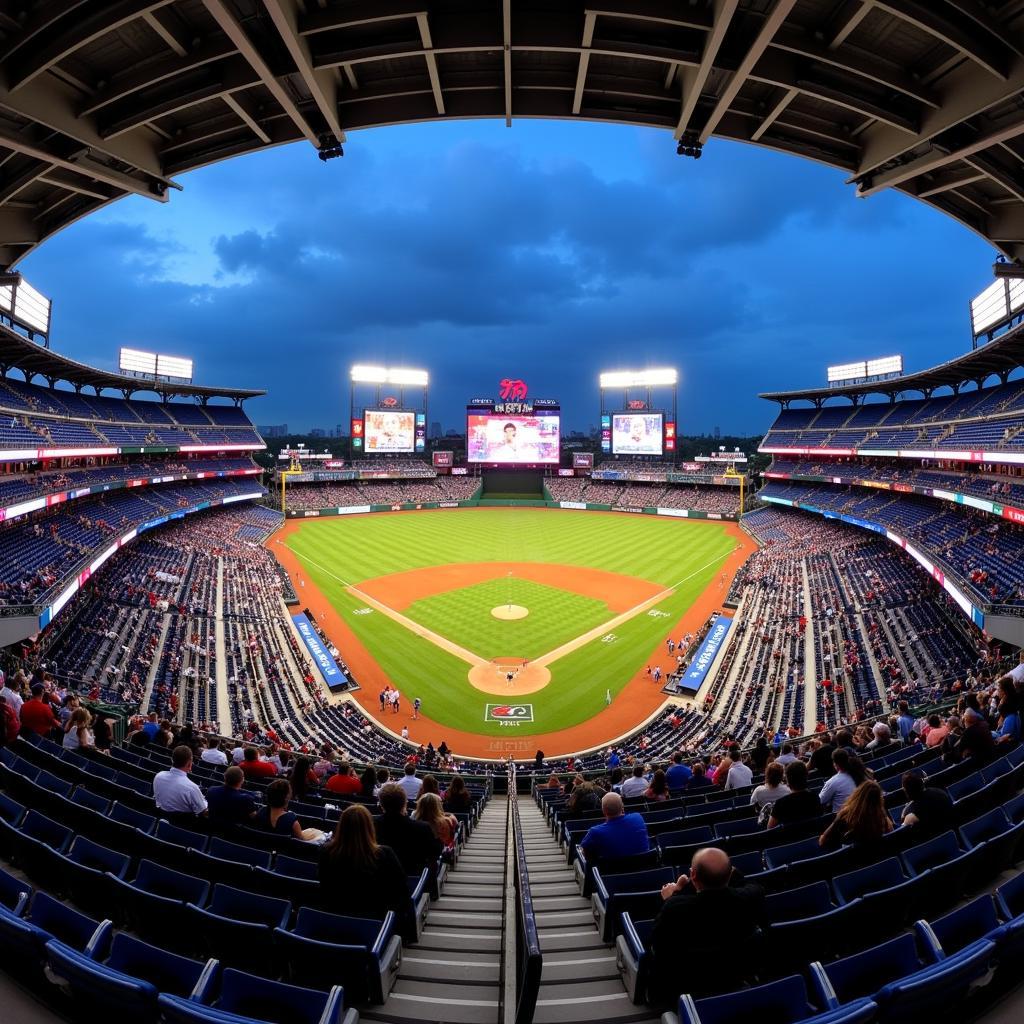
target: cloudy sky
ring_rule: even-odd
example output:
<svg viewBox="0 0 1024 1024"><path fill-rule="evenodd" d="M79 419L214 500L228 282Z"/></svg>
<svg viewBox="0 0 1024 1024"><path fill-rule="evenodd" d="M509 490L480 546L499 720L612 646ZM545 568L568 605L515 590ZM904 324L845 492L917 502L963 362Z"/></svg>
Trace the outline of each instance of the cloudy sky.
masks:
<svg viewBox="0 0 1024 1024"><path fill-rule="evenodd" d="M840 172L748 146L713 139L700 162L677 157L669 135L652 130L570 123L481 121L380 129L350 135L344 159L321 163L306 143L283 147L184 175L166 205L132 197L54 237L19 268L54 301L54 347L73 357L112 369L122 343L194 357L198 382L267 388L269 395L248 405L257 422L329 427L347 419L347 368L356 360L422 367L432 372L431 419L456 427L471 396L494 395L499 377L523 377L535 396L562 399L564 427L588 427L598 419L597 374L604 369L670 365L681 371L679 433L754 433L767 427L775 407L755 398L760 390L821 384L826 364L903 352L910 370L959 354L970 346L967 300L991 280L992 250L961 226L899 194L857 200Z"/></svg>

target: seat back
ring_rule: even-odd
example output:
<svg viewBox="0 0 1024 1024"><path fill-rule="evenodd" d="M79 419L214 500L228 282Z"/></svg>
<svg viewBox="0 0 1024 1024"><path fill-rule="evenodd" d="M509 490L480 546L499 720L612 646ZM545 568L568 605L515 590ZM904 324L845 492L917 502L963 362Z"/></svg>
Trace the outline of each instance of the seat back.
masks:
<svg viewBox="0 0 1024 1024"><path fill-rule="evenodd" d="M256 850L241 844L233 843L218 837L211 837L207 851L210 856L233 862L266 868L270 867L272 856L271 852L266 850Z"/></svg>
<svg viewBox="0 0 1024 1024"><path fill-rule="evenodd" d="M204 880L170 869L149 860L144 860L140 863L138 872L133 884L137 888L164 898L190 902L199 906L204 905L209 891L209 883Z"/></svg>
<svg viewBox="0 0 1024 1024"><path fill-rule="evenodd" d="M109 872L119 878L124 878L130 865L130 857L94 842L83 836L76 836L67 855L71 861L86 867L103 872Z"/></svg>
<svg viewBox="0 0 1024 1024"><path fill-rule="evenodd" d="M680 1021L684 1024L747 1024L755 1019L759 1024L792 1024L809 1016L811 1012L805 983L799 975L792 975L782 979L752 988L737 991L724 995L691 1000L685 995L680 1002Z"/></svg>
<svg viewBox="0 0 1024 1024"><path fill-rule="evenodd" d="M64 852L70 844L74 835L71 830L34 810L29 810L22 825L22 831L24 835L41 842L60 852Z"/></svg>
<svg viewBox="0 0 1024 1024"><path fill-rule="evenodd" d="M80 806L105 814L109 811L110 805L110 801L103 797L81 786L77 786L70 798L72 802Z"/></svg>
<svg viewBox="0 0 1024 1024"><path fill-rule="evenodd" d="M827 912L833 908L828 882L818 881L808 885L767 895L764 902L765 916L769 922L789 921L816 916Z"/></svg>
<svg viewBox="0 0 1024 1024"><path fill-rule="evenodd" d="M976 941L983 938L999 926L992 895L984 894L949 913L929 922L932 930L946 955L954 953Z"/></svg>
<svg viewBox="0 0 1024 1024"><path fill-rule="evenodd" d="M217 1009L243 1017L285 1024L319 1024L330 1001L336 997L336 989L329 993L262 978L230 968L223 972L220 996L216 1003Z"/></svg>
<svg viewBox="0 0 1024 1024"><path fill-rule="evenodd" d="M909 875L917 875L927 870L956 859L962 852L953 831L947 831L934 838L904 850L900 857Z"/></svg>
<svg viewBox="0 0 1024 1024"><path fill-rule="evenodd" d="M907 932L895 938L857 954L829 963L822 964L822 968L840 1003L871 995L890 982L909 975L920 969L922 965L917 951L914 937Z"/></svg>
<svg viewBox="0 0 1024 1024"><path fill-rule="evenodd" d="M904 882L906 878L897 858L893 857L838 876L833 879L833 887L840 903L847 903L859 896L890 888Z"/></svg>
<svg viewBox="0 0 1024 1024"><path fill-rule="evenodd" d="M147 834L152 834L156 828L157 820L154 816L143 813L119 801L115 801L108 812L111 819L138 829Z"/></svg>
<svg viewBox="0 0 1024 1024"><path fill-rule="evenodd" d="M991 840L1005 832L1009 826L1009 822L1002 808L998 807L960 826L960 834L971 849L982 842Z"/></svg>
<svg viewBox="0 0 1024 1024"><path fill-rule="evenodd" d="M214 888L210 904L208 908L211 913L236 920L267 925L273 927L286 927L291 914L292 905L289 901L256 894L218 883Z"/></svg>
<svg viewBox="0 0 1024 1024"><path fill-rule="evenodd" d="M32 900L26 919L32 924L69 946L79 951L84 951L100 926L100 922L69 907L45 893L37 890Z"/></svg>

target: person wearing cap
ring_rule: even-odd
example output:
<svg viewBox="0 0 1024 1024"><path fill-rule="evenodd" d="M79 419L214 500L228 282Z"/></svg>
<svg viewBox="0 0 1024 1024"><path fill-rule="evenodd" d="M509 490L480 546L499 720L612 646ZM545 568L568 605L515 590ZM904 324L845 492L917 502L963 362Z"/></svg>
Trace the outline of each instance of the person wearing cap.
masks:
<svg viewBox="0 0 1024 1024"><path fill-rule="evenodd" d="M22 704L19 714L22 733L33 733L39 736L46 736L53 730L59 727L51 706L45 699L45 687L40 683L36 683L31 688L32 697Z"/></svg>

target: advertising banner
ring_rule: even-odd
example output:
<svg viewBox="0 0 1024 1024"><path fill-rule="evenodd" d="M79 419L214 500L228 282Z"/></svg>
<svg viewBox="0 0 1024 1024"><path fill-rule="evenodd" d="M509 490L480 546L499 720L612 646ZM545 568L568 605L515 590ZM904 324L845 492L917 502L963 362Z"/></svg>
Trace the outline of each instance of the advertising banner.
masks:
<svg viewBox="0 0 1024 1024"><path fill-rule="evenodd" d="M733 622L732 617L721 615L714 623L703 640L697 653L691 662L681 682L687 689L698 690L704 681L717 656L721 650Z"/></svg>
<svg viewBox="0 0 1024 1024"><path fill-rule="evenodd" d="M333 657L327 650L313 626L305 614L300 613L292 615L293 621L307 649L325 681L332 689L348 681Z"/></svg>

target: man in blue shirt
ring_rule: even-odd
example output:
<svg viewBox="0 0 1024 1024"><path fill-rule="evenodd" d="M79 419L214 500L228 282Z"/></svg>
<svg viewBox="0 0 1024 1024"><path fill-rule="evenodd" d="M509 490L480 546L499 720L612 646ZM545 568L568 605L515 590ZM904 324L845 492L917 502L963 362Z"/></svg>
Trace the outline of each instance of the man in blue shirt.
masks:
<svg viewBox="0 0 1024 1024"><path fill-rule="evenodd" d="M621 760L618 753L615 749L612 749L607 760L607 767L610 771L621 766Z"/></svg>
<svg viewBox="0 0 1024 1024"><path fill-rule="evenodd" d="M913 730L914 722L914 718L910 713L907 701L900 701L898 707L899 711L898 726L901 740L906 744L909 734Z"/></svg>
<svg viewBox="0 0 1024 1024"><path fill-rule="evenodd" d="M208 804L208 812L211 823L226 826L248 823L255 813L256 805L254 794L242 790L244 774L239 766L231 766L225 771L222 785L211 787L207 794Z"/></svg>
<svg viewBox="0 0 1024 1024"><path fill-rule="evenodd" d="M681 790L686 786L692 776L691 768L683 763L683 755L678 751L672 755L672 763L666 772L666 781L670 790Z"/></svg>
<svg viewBox="0 0 1024 1024"><path fill-rule="evenodd" d="M608 793L603 797L601 806L604 822L589 829L580 844L590 862L595 863L608 858L623 857L648 852L650 848L646 823L640 814L636 812L625 814L622 797L616 793Z"/></svg>

